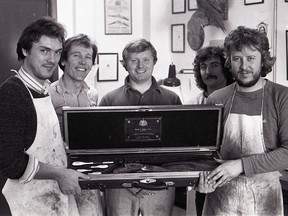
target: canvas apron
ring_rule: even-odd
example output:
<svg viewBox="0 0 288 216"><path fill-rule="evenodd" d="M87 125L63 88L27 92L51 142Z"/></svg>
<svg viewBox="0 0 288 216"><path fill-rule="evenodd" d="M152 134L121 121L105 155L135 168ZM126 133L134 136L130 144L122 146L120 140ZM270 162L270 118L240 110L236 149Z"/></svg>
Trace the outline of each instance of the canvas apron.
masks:
<svg viewBox="0 0 288 216"><path fill-rule="evenodd" d="M280 172L268 172L270 173L257 174L250 176L240 175L224 186L217 188L214 193L207 194L204 206L203 215L283 215L283 206L281 185L279 180ZM221 155L224 160L235 159L247 156L253 154L259 154L264 153L266 149L264 144L262 115L263 109L264 87L261 100L262 107L261 110L261 115L255 116L250 116L242 114L237 114L231 113L231 110L235 95L235 91L232 100L223 135L223 142L221 148Z"/></svg>
<svg viewBox="0 0 288 216"><path fill-rule="evenodd" d="M33 180L25 184L20 184L18 180L14 180L8 179L3 189L3 193L8 203L13 216L40 216L47 215L64 216L79 215L74 196L70 195L70 196L65 195L60 191L57 180ZM50 96L43 98L33 98L30 92L34 104L37 116L37 130L34 142L26 152L36 157L41 162L61 167L66 167L67 163L65 150L63 144L58 119L52 104Z"/></svg>

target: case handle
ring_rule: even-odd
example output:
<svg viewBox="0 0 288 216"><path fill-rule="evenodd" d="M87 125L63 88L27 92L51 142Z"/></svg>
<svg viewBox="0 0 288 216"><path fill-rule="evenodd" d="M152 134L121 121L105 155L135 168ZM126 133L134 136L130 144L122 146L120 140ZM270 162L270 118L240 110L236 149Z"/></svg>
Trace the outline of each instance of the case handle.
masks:
<svg viewBox="0 0 288 216"><path fill-rule="evenodd" d="M174 186L176 184L173 182L171 182L157 181L153 179L146 179L144 180L140 180L140 182L135 181L133 182L132 183L132 187L144 189L149 190L166 190L170 187Z"/></svg>

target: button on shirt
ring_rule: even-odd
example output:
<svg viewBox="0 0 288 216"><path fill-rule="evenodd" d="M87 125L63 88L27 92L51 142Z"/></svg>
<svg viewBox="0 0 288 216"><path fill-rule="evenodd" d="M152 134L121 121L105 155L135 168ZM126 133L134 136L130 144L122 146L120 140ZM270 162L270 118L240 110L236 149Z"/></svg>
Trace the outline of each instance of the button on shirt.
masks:
<svg viewBox="0 0 288 216"><path fill-rule="evenodd" d="M59 121L61 129L62 131L62 107L64 106L77 107L88 107L95 106L97 105L98 95L97 91L94 87L90 86L88 86L86 82L83 82L82 88L79 94L74 93L65 88L63 82L63 78L62 76L59 80L51 84L49 91L49 93L51 96L52 102L57 114Z"/></svg>

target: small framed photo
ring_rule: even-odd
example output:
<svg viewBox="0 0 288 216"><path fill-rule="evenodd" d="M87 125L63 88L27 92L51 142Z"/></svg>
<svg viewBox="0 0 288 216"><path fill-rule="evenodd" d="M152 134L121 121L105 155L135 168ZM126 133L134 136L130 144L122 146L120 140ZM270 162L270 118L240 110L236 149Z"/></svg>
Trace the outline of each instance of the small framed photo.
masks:
<svg viewBox="0 0 288 216"><path fill-rule="evenodd" d="M286 30L286 72L287 76L286 74L287 78L286 78L288 81L288 30Z"/></svg>
<svg viewBox="0 0 288 216"><path fill-rule="evenodd" d="M195 0L188 0L188 10L191 11L198 9L197 8L197 1Z"/></svg>
<svg viewBox="0 0 288 216"><path fill-rule="evenodd" d="M115 35L119 34L124 35L132 34L132 4L131 0L104 0L105 28L105 34L108 35Z"/></svg>
<svg viewBox="0 0 288 216"><path fill-rule="evenodd" d="M264 0L244 0L244 4L247 5L258 4L260 4L264 3Z"/></svg>
<svg viewBox="0 0 288 216"><path fill-rule="evenodd" d="M172 0L172 14L174 14L185 13L186 11L186 0Z"/></svg>
<svg viewBox="0 0 288 216"><path fill-rule="evenodd" d="M118 53L98 53L97 64L99 65L97 73L97 81L101 82L104 81L118 81Z"/></svg>
<svg viewBox="0 0 288 216"><path fill-rule="evenodd" d="M185 51L185 24L174 24L172 25L171 26L171 52L176 53L184 53Z"/></svg>

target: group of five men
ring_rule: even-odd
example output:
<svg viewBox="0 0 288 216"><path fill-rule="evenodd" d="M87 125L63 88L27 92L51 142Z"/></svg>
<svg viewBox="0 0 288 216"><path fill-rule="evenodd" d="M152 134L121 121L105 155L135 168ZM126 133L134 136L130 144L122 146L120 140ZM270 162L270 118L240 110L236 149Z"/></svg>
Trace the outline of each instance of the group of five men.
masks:
<svg viewBox="0 0 288 216"><path fill-rule="evenodd" d="M87 36L82 34L72 37L65 41L65 31L62 25L49 18L41 18L25 28L17 44L18 59L22 61L22 65L15 76L8 79L0 88L0 172L9 179L2 190L13 215L105 215L101 200L101 196L98 190L81 191L78 178L89 179L88 175L67 168L66 154L61 132L62 128L61 115L63 106L97 106L98 96L95 88L86 84L84 80L94 64L98 51L97 47ZM199 96L191 99L191 104L222 104L224 108L223 123L223 138L220 150L222 159L217 161L220 165L211 172L200 173L200 179L196 190L206 194L203 215L243 214L274 215L283 215L283 205L281 187L279 180L280 171L288 167L286 156L288 152L288 135L285 130L288 125L288 88L272 82L264 78L272 69L275 59L269 53L269 43L266 35L255 30L241 26L229 33L224 42L224 49L216 47L204 48L197 52L194 62L195 77L197 84L203 91ZM157 61L157 52L150 42L139 38L127 44L122 53L122 64L128 73L123 86L108 93L101 100L98 106L159 105L182 105L179 95L160 86L152 75L154 66ZM106 214L111 215L172 215L175 192L174 188L157 191L132 188L130 189L110 189L105 192ZM64 73L60 79L50 85L48 81L58 64ZM202 213L202 203L198 214Z"/></svg>

